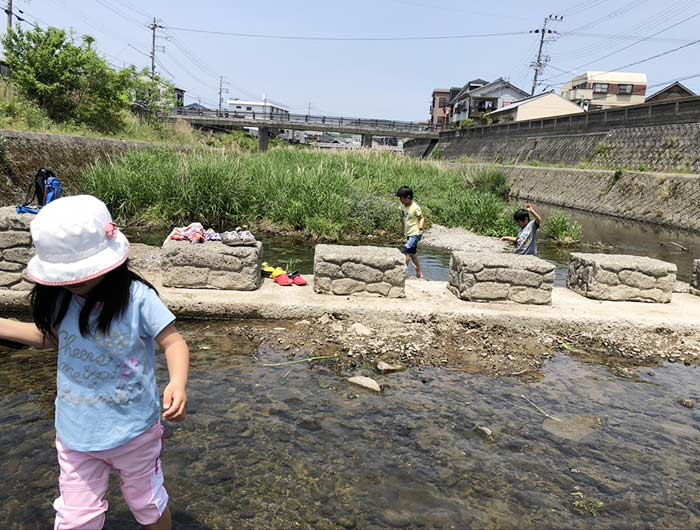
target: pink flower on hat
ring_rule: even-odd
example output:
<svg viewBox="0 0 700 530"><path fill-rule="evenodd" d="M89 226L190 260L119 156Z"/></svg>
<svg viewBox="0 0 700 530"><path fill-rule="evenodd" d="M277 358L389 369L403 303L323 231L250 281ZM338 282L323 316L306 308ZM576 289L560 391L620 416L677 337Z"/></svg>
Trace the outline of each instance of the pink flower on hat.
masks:
<svg viewBox="0 0 700 530"><path fill-rule="evenodd" d="M112 239L116 238L119 229L116 224L115 224L111 222L105 225L105 235L108 239Z"/></svg>

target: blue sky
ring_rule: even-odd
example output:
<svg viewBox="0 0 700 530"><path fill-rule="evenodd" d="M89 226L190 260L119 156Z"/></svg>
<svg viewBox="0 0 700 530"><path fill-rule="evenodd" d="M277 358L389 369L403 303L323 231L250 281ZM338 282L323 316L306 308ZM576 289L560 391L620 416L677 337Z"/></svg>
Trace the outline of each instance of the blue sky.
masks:
<svg viewBox="0 0 700 530"><path fill-rule="evenodd" d="M97 39L97 47L115 64L149 65L149 59L141 53L150 51L150 31L145 27L148 16L156 16L167 29L160 31L159 46L165 46L165 52L156 53L162 65L156 69L188 91L187 103L198 99L213 106L218 100L218 75L225 75L231 97L260 99L261 95L288 105L295 112L305 112L310 101L313 114L416 120L427 119L432 88L458 86L476 77L492 80L502 75L529 92L533 71L527 65L535 58L538 35L528 33L504 37L408 41L307 41L247 38L180 31L173 28L192 28L227 32L303 36L359 37L434 36L514 32L523 32L540 27L547 14L563 14L565 19L550 26L563 34L545 46L552 65L545 71L543 88L557 85L572 76L565 71L610 70L683 45L700 37L700 0L596 0L525 2L518 0L475 2L452 0L354 0L350 3L330 0L265 1L179 0L15 0L15 7L24 11L26 18L41 24L74 29L78 35L89 33ZM699 44L625 70L646 72L652 85L700 72ZM682 82L695 91L700 91L700 77ZM660 34L642 42L637 42L656 33Z"/></svg>

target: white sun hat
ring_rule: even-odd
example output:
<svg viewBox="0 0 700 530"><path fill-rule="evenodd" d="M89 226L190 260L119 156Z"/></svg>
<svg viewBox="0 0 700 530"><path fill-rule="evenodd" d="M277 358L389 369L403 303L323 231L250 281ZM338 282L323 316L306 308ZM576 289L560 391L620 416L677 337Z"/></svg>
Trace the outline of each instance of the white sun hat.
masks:
<svg viewBox="0 0 700 530"><path fill-rule="evenodd" d="M129 241L117 228L105 204L97 198L87 195L81 195L57 199L44 206L30 225L31 234L37 253L30 261L27 268L27 278L35 283L52 286L70 285L99 277L122 265L129 257Z"/></svg>

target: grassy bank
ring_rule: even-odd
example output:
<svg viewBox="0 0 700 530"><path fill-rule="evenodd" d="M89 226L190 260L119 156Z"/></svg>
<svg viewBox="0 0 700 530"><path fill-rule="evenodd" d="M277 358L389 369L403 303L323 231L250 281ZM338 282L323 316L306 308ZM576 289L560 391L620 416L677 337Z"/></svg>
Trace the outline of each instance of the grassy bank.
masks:
<svg viewBox="0 0 700 530"><path fill-rule="evenodd" d="M81 191L103 198L120 222L144 224L166 227L197 221L220 229L245 224L299 231L309 236L335 240L368 236L392 236L400 232L399 202L393 195L402 184L413 187L417 201L424 207L428 222L463 227L481 234L497 236L514 234L512 210L503 198L495 194L503 192L502 181L488 168L448 169L393 155L344 153L330 154L305 150L277 149L266 153L232 154L203 151L180 153L159 150L135 152L120 160L99 164L86 171L81 180Z"/></svg>

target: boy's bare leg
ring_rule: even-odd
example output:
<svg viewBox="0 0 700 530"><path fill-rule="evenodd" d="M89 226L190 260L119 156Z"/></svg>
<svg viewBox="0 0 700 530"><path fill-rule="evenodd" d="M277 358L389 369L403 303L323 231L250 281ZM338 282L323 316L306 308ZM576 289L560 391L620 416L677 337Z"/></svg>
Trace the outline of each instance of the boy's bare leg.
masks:
<svg viewBox="0 0 700 530"><path fill-rule="evenodd" d="M412 260L416 270L416 278L423 278L423 276L420 263L417 254L412 254L411 253L410 258Z"/></svg>
<svg viewBox="0 0 700 530"><path fill-rule="evenodd" d="M143 526L147 530L172 530L172 522L171 513L168 505L161 517L155 524Z"/></svg>

